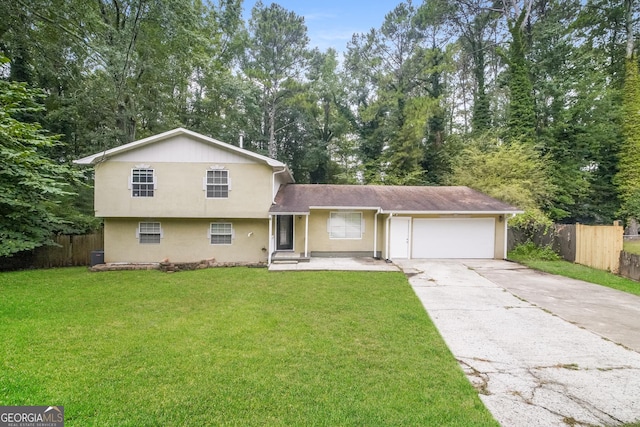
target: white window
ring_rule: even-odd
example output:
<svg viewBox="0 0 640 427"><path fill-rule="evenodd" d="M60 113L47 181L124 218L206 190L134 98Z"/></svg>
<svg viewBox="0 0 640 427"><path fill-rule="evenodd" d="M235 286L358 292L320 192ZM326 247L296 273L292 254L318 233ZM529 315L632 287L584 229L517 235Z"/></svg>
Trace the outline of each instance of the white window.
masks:
<svg viewBox="0 0 640 427"><path fill-rule="evenodd" d="M140 222L138 228L137 233L137 237L140 244L159 244L162 236L162 230L160 222Z"/></svg>
<svg viewBox="0 0 640 427"><path fill-rule="evenodd" d="M206 174L206 180L205 184L206 196L208 198L227 198L230 190L230 185L229 170L209 170Z"/></svg>
<svg viewBox="0 0 640 427"><path fill-rule="evenodd" d="M156 186L155 178L153 169L133 169L131 177L130 187L132 191L132 197L153 197Z"/></svg>
<svg viewBox="0 0 640 427"><path fill-rule="evenodd" d="M229 245L232 243L233 235L233 229L231 223L211 223L209 232L210 242L213 245Z"/></svg>
<svg viewBox="0 0 640 427"><path fill-rule="evenodd" d="M330 214L329 225L329 234L331 239L361 239L364 230L361 212L333 212Z"/></svg>

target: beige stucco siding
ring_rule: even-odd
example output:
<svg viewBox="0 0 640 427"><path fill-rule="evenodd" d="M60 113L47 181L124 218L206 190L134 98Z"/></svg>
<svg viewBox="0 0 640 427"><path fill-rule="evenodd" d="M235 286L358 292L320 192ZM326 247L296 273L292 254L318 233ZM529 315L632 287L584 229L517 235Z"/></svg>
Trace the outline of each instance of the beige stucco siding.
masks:
<svg viewBox="0 0 640 427"><path fill-rule="evenodd" d="M249 263L266 262L268 243L268 220L236 219L176 219L156 218L134 219L107 218L104 223L105 231L105 262L159 262L165 259L175 262L192 262L208 259L214 259L219 262L244 262ZM147 222L157 221L161 223L163 235L159 244L140 244L135 233L140 221ZM211 245L208 233L212 222L232 223L234 235L231 245Z"/></svg>
<svg viewBox="0 0 640 427"><path fill-rule="evenodd" d="M374 225L375 211L355 211L362 212L365 223L365 230L361 239L330 239L327 227L327 223L330 213L336 210L313 210L309 217L309 231L308 252L350 252L373 251ZM494 258L503 260L505 243L504 218L501 222L499 215L469 215L470 218L495 218L495 231ZM305 216L294 216L295 223L294 232L294 251L298 253L304 253L305 245ZM379 214L378 218L377 241L376 250L381 252L382 257L388 258L386 240L387 236L386 231L388 214ZM406 215L414 219L435 218L442 218L442 215Z"/></svg>
<svg viewBox="0 0 640 427"><path fill-rule="evenodd" d="M309 233L308 248L309 252L348 252L373 251L374 223L375 211L361 211L357 209L349 212L358 212L362 213L364 221L364 232L361 239L332 239L329 235L327 223L331 212L345 212L334 210L319 210L313 209L309 217ZM304 252L305 244L304 240L305 236L305 216L295 216L294 243L295 241L294 251L300 253ZM381 250L381 246L378 246L378 250ZM379 234L382 229L378 229Z"/></svg>
<svg viewBox="0 0 640 427"><path fill-rule="evenodd" d="M272 169L268 165L252 164L231 164L189 163L179 162L173 163L149 162L144 165L154 170L156 182L156 189L153 197L133 197L130 187L131 171L141 164L113 160L96 165L95 203L96 217L130 217L199 218L222 217L247 218L268 218L268 211L271 205L273 196ZM211 166L222 167L229 171L231 186L228 198L207 198L203 187L206 172Z"/></svg>

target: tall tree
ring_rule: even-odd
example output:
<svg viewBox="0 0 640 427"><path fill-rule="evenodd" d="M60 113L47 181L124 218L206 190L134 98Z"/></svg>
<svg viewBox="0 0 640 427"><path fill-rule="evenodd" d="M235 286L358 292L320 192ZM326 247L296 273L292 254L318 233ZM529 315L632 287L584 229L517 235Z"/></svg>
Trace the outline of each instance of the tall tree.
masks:
<svg viewBox="0 0 640 427"><path fill-rule="evenodd" d="M494 2L485 0L458 0L451 2L440 0L446 12L446 16L449 22L453 23L456 33L460 34L462 48L468 53L472 61L472 74L474 82L473 93L472 120L472 130L477 133L485 132L491 127L492 119L490 96L487 92L487 76L488 56L494 49L493 43L490 39L490 35L495 32L495 22L500 15L492 9Z"/></svg>
<svg viewBox="0 0 640 427"><path fill-rule="evenodd" d="M536 128L535 105L533 94L533 86L530 74L530 65L527 59L527 40L525 32L525 28L529 22L533 0L525 0L523 5L520 5L518 0L503 0L503 12L507 20L508 29L511 36L508 50L503 56L508 66L509 103L507 113L507 135L510 140L520 140L534 142Z"/></svg>
<svg viewBox="0 0 640 427"><path fill-rule="evenodd" d="M332 183L341 179L349 181L348 176L351 171L335 162L341 157L337 154L344 150L348 144L348 134L351 130L351 125L344 113L348 108L345 87L345 77L339 67L338 53L333 49L328 49L325 53L315 49L312 55L307 76L308 82L306 91L299 98L299 105L307 117L306 126L309 132L305 158L305 167L308 171L310 183Z"/></svg>
<svg viewBox="0 0 640 427"><path fill-rule="evenodd" d="M623 143L620 151L619 162L619 170L616 179L622 202L622 209L630 229L630 233L637 234L638 230L637 222L640 217L640 91L640 73L635 53L633 24L634 6L634 0L625 0L625 17L627 40L626 46L625 79L622 109L622 123Z"/></svg>
<svg viewBox="0 0 640 427"><path fill-rule="evenodd" d="M261 101L265 114L263 126L263 134L268 141L268 156L278 158L278 148L276 144L276 135L279 130L276 126L279 110L285 101L291 94L291 86L297 79L301 78L307 65L307 48L309 40L304 18L274 3L266 7L259 0L252 10L249 26L250 36L242 68L246 76L261 88Z"/></svg>
<svg viewBox="0 0 640 427"><path fill-rule="evenodd" d="M423 140L431 129L431 137L435 140L442 139L442 128L436 117L442 112L438 109L442 91L441 80L443 53L438 46L431 49L425 46L427 40L426 21L410 1L400 4L388 14L379 30L373 29L367 34L355 35L349 44L346 60L347 68L354 77L354 91L359 110L361 152L365 166L365 181L400 184L416 184L424 182L424 172L421 163L424 155Z"/></svg>
<svg viewBox="0 0 640 427"><path fill-rule="evenodd" d="M43 95L39 91L30 89L23 83L8 82L0 80L0 156L0 256L5 256L51 243L50 234L63 228L63 220L55 214L54 207L57 199L70 194L70 184L78 179L77 172L66 165L57 163L42 153L58 142L57 138L49 135L36 123L30 123L19 120L19 117L36 112L42 108L35 100ZM0 64L6 60L0 55Z"/></svg>

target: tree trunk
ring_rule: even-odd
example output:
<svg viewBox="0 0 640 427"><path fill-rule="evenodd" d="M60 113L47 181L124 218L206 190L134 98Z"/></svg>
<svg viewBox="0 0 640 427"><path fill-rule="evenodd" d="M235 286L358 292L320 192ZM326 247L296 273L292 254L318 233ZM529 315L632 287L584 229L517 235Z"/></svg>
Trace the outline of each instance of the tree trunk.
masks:
<svg viewBox="0 0 640 427"><path fill-rule="evenodd" d="M633 58L634 54L634 45L633 22L633 0L624 0L625 12L625 22L627 42L626 45L626 58L629 59Z"/></svg>
<svg viewBox="0 0 640 427"><path fill-rule="evenodd" d="M268 115L269 125L269 129L268 152L270 158L276 158L277 152L276 148L275 133L275 120L276 110L275 112L276 107L272 104L269 108Z"/></svg>
<svg viewBox="0 0 640 427"><path fill-rule="evenodd" d="M627 226L625 230L625 235L630 235L637 236L638 234L639 228L638 221L634 218L629 218L627 221Z"/></svg>

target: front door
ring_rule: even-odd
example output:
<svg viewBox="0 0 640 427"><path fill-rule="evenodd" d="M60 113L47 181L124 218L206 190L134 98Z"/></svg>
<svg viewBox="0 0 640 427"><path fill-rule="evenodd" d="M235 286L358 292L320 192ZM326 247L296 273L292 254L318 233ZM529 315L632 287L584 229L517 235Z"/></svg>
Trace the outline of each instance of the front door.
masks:
<svg viewBox="0 0 640 427"><path fill-rule="evenodd" d="M277 215L276 228L277 237L276 240L276 250L293 250L293 215Z"/></svg>
<svg viewBox="0 0 640 427"><path fill-rule="evenodd" d="M392 217L390 227L390 259L405 259L409 258L409 236L410 222L411 218L407 217Z"/></svg>

